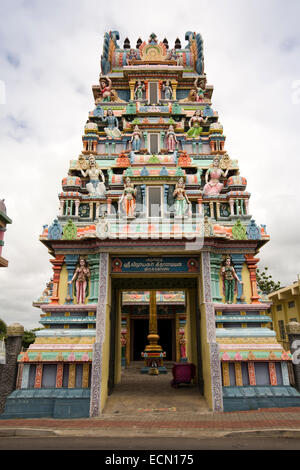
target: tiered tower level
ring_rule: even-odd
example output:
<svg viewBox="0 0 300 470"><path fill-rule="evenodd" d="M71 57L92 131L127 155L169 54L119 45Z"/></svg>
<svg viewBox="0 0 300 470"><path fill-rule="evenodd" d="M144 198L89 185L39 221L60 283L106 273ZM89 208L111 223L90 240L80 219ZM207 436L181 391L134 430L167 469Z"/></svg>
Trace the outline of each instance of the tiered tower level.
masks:
<svg viewBox="0 0 300 470"><path fill-rule="evenodd" d="M290 384L291 355L277 343L268 312L270 305L258 294L256 281L257 253L269 239L265 225L258 225L252 217L246 178L240 175L238 161L228 155L222 125L212 103L213 86L208 83L204 67L203 42L200 34L186 32L184 47L178 38L173 48L152 34L148 40L138 40L134 49L125 38L123 49L119 44L119 32L105 33L99 82L93 86L94 105L85 124L80 155L70 160L67 176L63 178L59 214L49 227L45 227L40 239L52 255L53 278L36 304L43 311L40 322L45 328L26 352L20 355L17 390L9 401L11 416L26 395L28 415L37 416L37 400L42 398L53 405L53 415L65 416L67 403L72 416L99 416L115 382L121 381L121 366L130 362L133 337L126 309L122 307L121 293L125 291L172 291L184 293L184 309L174 313L176 360L193 362L196 367L196 379L210 409L217 411L275 406L299 406L299 395ZM147 352L157 353L157 365L162 366L163 349L159 347L155 298L151 294L149 340L143 353L147 367Z"/></svg>

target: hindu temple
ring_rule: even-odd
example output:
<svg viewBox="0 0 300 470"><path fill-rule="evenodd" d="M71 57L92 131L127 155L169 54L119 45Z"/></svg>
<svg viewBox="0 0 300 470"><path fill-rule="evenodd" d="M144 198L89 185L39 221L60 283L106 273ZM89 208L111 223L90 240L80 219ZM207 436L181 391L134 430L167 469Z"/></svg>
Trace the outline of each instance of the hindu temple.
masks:
<svg viewBox="0 0 300 470"><path fill-rule="evenodd" d="M213 105L213 90L205 71L203 39L199 33L187 32L183 42L177 37L174 46L153 34L132 44L127 37L121 46L119 31L109 31L104 36L99 78L92 87L93 100L83 127L82 146L76 155L66 156L66 173L62 177L58 212L38 237L51 255L52 276L41 296L33 304L40 309L40 323L44 328L37 333L35 342L20 355L16 390L8 398L4 416L100 417L115 385L122 381L122 374L132 361L140 361L140 374L168 374L166 362L195 364L194 381L209 410L218 412L273 407L299 406L299 393L291 385L290 377L292 356L277 341L268 310L270 305L258 292L256 278L258 254L270 238L264 223L257 223L253 218L247 181L237 159L228 154L223 126Z"/></svg>

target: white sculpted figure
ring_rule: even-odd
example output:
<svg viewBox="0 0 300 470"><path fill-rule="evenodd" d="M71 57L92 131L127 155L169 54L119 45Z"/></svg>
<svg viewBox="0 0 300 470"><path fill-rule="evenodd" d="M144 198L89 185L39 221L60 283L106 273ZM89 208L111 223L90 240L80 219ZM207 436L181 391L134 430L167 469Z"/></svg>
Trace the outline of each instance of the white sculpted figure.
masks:
<svg viewBox="0 0 300 470"><path fill-rule="evenodd" d="M94 155L89 155L89 168L84 172L81 168L81 172L84 177L89 176L89 183L86 184L86 188L90 195L96 195L104 197L106 194L105 182L105 178L102 170L97 167L96 161Z"/></svg>

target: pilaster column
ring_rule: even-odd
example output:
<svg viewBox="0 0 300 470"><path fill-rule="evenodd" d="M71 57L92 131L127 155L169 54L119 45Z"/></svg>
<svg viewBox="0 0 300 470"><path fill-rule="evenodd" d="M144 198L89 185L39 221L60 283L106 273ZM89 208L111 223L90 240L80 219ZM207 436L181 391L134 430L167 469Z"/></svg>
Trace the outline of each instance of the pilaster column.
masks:
<svg viewBox="0 0 300 470"><path fill-rule="evenodd" d="M165 133L166 132L162 131L160 133L160 148L164 148L164 141Z"/></svg>
<svg viewBox="0 0 300 470"><path fill-rule="evenodd" d="M79 215L79 209L80 201L81 200L77 199L75 201L75 216L78 217Z"/></svg>
<svg viewBox="0 0 300 470"><path fill-rule="evenodd" d="M78 256L76 255L66 255L65 257L65 261L68 274L68 282L72 280L74 273L75 268L78 261ZM67 304L72 304L74 299L73 294L73 284L69 284L67 289L67 296L65 300Z"/></svg>
<svg viewBox="0 0 300 470"><path fill-rule="evenodd" d="M249 200L248 198L244 200L245 204L245 211L246 215L249 215Z"/></svg>
<svg viewBox="0 0 300 470"><path fill-rule="evenodd" d="M88 262L91 274L90 283L90 292L89 299L88 303L94 304L98 302L98 298L99 278L99 254L95 254L97 255L91 254L93 255L88 255Z"/></svg>
<svg viewBox="0 0 300 470"><path fill-rule="evenodd" d="M64 207L65 201L62 199L60 199L59 214L61 216L65 215L64 214Z"/></svg>
<svg viewBox="0 0 300 470"><path fill-rule="evenodd" d="M197 200L198 206L198 211L199 215L202 215L203 211L203 205L202 207L203 200L201 195Z"/></svg>
<svg viewBox="0 0 300 470"><path fill-rule="evenodd" d="M53 291L51 299L51 304L57 304L59 303L58 290L60 279L60 275L63 263L64 263L65 256L63 255L58 255L54 258L56 259L51 259L50 261L53 266Z"/></svg>
<svg viewBox="0 0 300 470"><path fill-rule="evenodd" d="M252 255L245 255L246 262L250 273L250 279L252 295L251 298L251 303L260 303L259 300L260 298L257 291L257 281L256 274L257 264L256 264L259 260L258 258L254 258L254 256Z"/></svg>
<svg viewBox="0 0 300 470"><path fill-rule="evenodd" d="M136 81L135 80L131 80L129 81L130 95L130 101L133 101L134 99L134 95L135 85Z"/></svg>
<svg viewBox="0 0 300 470"><path fill-rule="evenodd" d="M222 260L222 255L216 253L212 253L210 254L211 274L211 278L212 282L211 286L212 294L212 301L215 302L220 303L222 302L222 298L220 294L219 282L220 280L220 268Z"/></svg>
<svg viewBox="0 0 300 470"><path fill-rule="evenodd" d="M109 216L111 213L112 200L113 199L109 198L107 200L107 212Z"/></svg>
<svg viewBox="0 0 300 470"><path fill-rule="evenodd" d="M63 371L64 365L61 361L60 363L57 363L56 384L56 388L62 388L63 380Z"/></svg>
<svg viewBox="0 0 300 470"><path fill-rule="evenodd" d="M90 364L88 363L84 363L83 366L82 387L83 388L88 388L89 386L89 376Z"/></svg>
<svg viewBox="0 0 300 470"><path fill-rule="evenodd" d="M145 148L148 148L148 132L143 132L144 142Z"/></svg>
<svg viewBox="0 0 300 470"><path fill-rule="evenodd" d="M214 205L212 201L209 202L210 210L210 216L211 218L215 218L214 209Z"/></svg>
<svg viewBox="0 0 300 470"><path fill-rule="evenodd" d="M34 388L41 388L42 383L43 365L43 364L39 363L41 364L37 364L36 369L35 379Z"/></svg>
<svg viewBox="0 0 300 470"><path fill-rule="evenodd" d="M205 323L206 331L202 331L202 340L206 342L208 346L209 362L205 367L209 367L209 371L206 371L210 374L211 382L211 390L207 390L204 386L204 391L206 394L211 393L211 396L213 411L223 411L223 403L222 380L221 367L219 355L219 346L216 339L215 311L212 297L211 284L211 268L210 253L204 250L201 254L201 261L202 283L200 288L201 302L201 316L205 317Z"/></svg>
<svg viewBox="0 0 300 470"><path fill-rule="evenodd" d="M176 95L177 89L177 81L175 81L171 80L171 84L173 93L173 96L172 98L175 102L177 99Z"/></svg>
<svg viewBox="0 0 300 470"><path fill-rule="evenodd" d="M240 281L242 281L242 271L243 265L245 261L245 256L242 254L231 254L231 256L234 266L237 275ZM237 296L237 300L236 298L237 303L245 303L245 301L242 301L243 288L243 284L238 283L237 288L238 289Z"/></svg>
<svg viewBox="0 0 300 470"><path fill-rule="evenodd" d="M233 216L234 216L234 201L233 199L229 199L230 211L230 215Z"/></svg>
<svg viewBox="0 0 300 470"><path fill-rule="evenodd" d="M109 253L100 253L99 262L99 295L97 308L96 329L96 337L93 349L92 372L90 407L90 417L99 417L101 413L101 392L103 377L103 344L105 339L107 307L108 299L109 266Z"/></svg>

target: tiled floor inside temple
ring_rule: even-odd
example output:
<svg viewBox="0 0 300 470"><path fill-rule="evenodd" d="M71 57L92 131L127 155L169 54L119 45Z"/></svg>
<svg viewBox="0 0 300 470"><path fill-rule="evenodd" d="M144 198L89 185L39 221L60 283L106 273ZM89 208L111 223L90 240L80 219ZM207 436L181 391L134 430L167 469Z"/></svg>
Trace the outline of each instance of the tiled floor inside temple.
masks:
<svg viewBox="0 0 300 470"><path fill-rule="evenodd" d="M131 362L129 366L122 371L121 382L115 385L114 391L108 398L106 406L104 410L103 417L110 415L138 415L156 412L160 414L165 413L191 412L199 414L209 412L207 405L203 397L199 394L199 389L197 384L182 384L177 388L173 388L170 384L172 377L172 362L166 362L167 374L151 375L141 373L140 371L143 366L143 362Z"/></svg>

